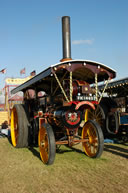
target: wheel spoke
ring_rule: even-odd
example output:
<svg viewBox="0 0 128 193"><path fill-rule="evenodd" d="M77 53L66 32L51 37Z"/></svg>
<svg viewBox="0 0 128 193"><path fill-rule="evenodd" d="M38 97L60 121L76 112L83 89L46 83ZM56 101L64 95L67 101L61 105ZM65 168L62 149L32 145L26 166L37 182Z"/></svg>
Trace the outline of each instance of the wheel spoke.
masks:
<svg viewBox="0 0 128 193"><path fill-rule="evenodd" d="M94 120L102 126L103 124L103 114L100 106L98 105L96 105L95 108L95 110L91 109L86 110L86 114L85 118L86 116L85 121L91 120Z"/></svg>
<svg viewBox="0 0 128 193"><path fill-rule="evenodd" d="M42 161L46 164L52 164L54 160L55 156L55 140L54 135L52 129L49 124L45 124L45 122L42 127L41 127L39 131L38 140L40 152L40 156Z"/></svg>
<svg viewBox="0 0 128 193"><path fill-rule="evenodd" d="M40 147L40 154L41 152L40 156L41 154L41 160L42 158L45 164L48 160L48 153L45 149L45 148Z"/></svg>
<svg viewBox="0 0 128 193"><path fill-rule="evenodd" d="M88 141L87 142L83 142L83 147L86 154L90 157L95 157L99 156L98 153L101 154L103 150L102 143L100 146L99 140L102 140L103 142L103 136L100 132L101 135L101 138L99 138L98 131L99 133L98 129L101 129L99 126L100 125L95 125L95 122L93 121L88 121L88 123L87 121L83 127L82 133L82 137L83 139L88 138ZM100 148L101 152L99 150ZM100 130L101 133L102 131Z"/></svg>
<svg viewBox="0 0 128 193"><path fill-rule="evenodd" d="M101 116L101 112L99 111L96 115L97 118L100 113Z"/></svg>

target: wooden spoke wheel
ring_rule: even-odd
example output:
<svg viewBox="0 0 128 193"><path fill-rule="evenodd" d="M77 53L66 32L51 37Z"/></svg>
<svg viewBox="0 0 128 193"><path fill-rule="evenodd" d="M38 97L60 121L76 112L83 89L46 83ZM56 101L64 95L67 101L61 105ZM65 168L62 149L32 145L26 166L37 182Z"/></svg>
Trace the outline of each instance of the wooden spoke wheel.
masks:
<svg viewBox="0 0 128 193"><path fill-rule="evenodd" d="M87 139L87 141L82 143L85 153L88 156L94 158L100 157L103 151L104 143L104 139L103 134L101 128L98 123L97 123L94 121L90 120L86 122L83 127L82 132L82 139Z"/></svg>
<svg viewBox="0 0 128 193"><path fill-rule="evenodd" d="M105 114L103 108L99 105L95 105L95 110L91 109L87 109L85 112L85 122L89 120L93 120L97 122L101 127L104 125Z"/></svg>
<svg viewBox="0 0 128 193"><path fill-rule="evenodd" d="M21 104L15 104L13 108L11 114L11 137L12 145L15 147L21 148L23 147L27 147L28 145L28 122L26 113L24 109L24 106Z"/></svg>
<svg viewBox="0 0 128 193"><path fill-rule="evenodd" d="M40 129L39 131L38 140L39 147L41 160L46 164L49 165L53 163L55 158L56 149L55 140L54 134L52 128L48 123L44 123Z"/></svg>

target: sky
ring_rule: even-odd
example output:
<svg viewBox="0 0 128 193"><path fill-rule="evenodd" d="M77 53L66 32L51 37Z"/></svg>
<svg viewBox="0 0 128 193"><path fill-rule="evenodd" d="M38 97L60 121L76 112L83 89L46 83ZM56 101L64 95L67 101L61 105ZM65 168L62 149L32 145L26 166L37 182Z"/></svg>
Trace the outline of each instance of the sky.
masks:
<svg viewBox="0 0 128 193"><path fill-rule="evenodd" d="M51 65L59 62L62 58L62 39L61 16L70 16L71 30L71 53L72 59L82 59L96 61L104 64L116 70L117 72L117 79L125 77L128 77L128 4L128 0L0 0L0 70L6 68L7 72L4 74L0 73L0 89L4 87L6 78L23 78L29 76L31 71L36 70L37 74ZM26 69L26 74L21 76L19 71L24 68Z"/></svg>

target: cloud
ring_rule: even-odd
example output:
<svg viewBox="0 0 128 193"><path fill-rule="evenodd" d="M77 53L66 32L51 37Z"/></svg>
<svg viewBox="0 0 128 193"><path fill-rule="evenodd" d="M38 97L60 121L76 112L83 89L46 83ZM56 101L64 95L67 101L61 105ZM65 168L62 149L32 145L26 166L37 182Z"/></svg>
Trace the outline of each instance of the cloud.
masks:
<svg viewBox="0 0 128 193"><path fill-rule="evenodd" d="M94 41L94 39L88 39L84 40L73 40L72 43L74 45L85 44L92 45Z"/></svg>

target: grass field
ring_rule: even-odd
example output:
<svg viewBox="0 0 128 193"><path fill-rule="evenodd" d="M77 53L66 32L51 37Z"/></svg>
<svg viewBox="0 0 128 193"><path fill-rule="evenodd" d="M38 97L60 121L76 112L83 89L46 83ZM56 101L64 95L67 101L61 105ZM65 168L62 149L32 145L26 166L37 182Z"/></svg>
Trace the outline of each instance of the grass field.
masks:
<svg viewBox="0 0 128 193"><path fill-rule="evenodd" d="M7 138L0 138L0 193L128 193L128 146L124 145L110 144L105 144L104 151L100 159L93 159L86 157L82 151L81 145L75 146L76 149L71 149L62 145L60 152L56 153L56 157L55 161L53 165L49 166L44 165L40 160L38 148L24 149L17 149L13 147L9 142Z"/></svg>

